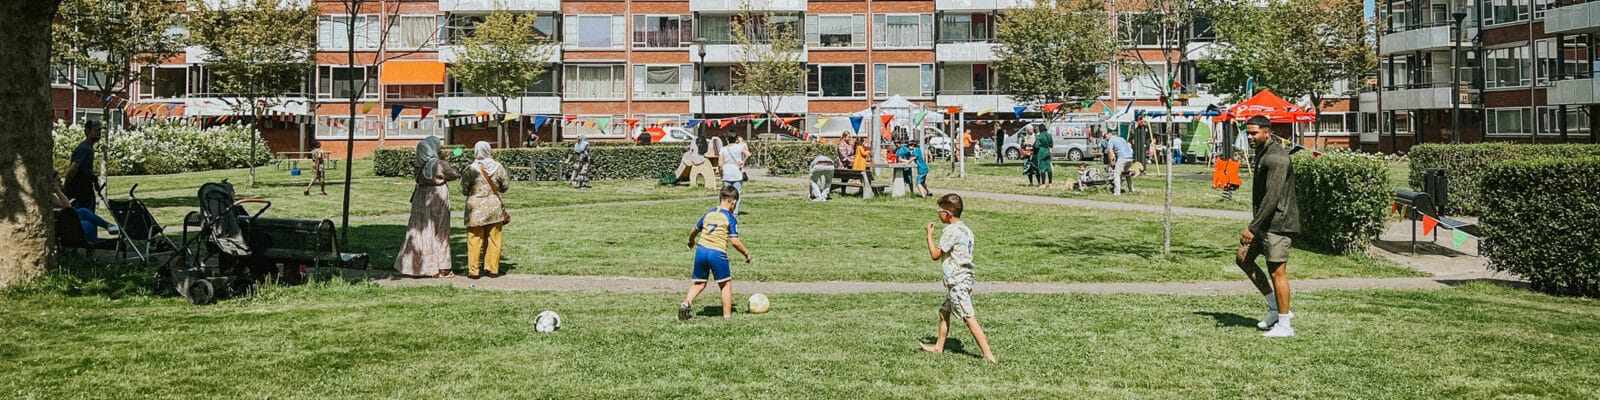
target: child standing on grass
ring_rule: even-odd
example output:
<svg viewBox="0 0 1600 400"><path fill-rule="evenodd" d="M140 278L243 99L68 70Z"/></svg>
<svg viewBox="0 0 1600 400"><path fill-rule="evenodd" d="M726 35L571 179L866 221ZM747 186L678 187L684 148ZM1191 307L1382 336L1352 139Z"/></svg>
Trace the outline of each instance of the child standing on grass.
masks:
<svg viewBox="0 0 1600 400"><path fill-rule="evenodd" d="M719 206L705 214L699 221L689 235L688 247L695 250L695 260L691 276L692 283L685 299L678 307L678 316L680 320L687 320L690 316L690 308L696 297L706 286L708 277L715 279L720 288L723 318L730 318L732 314L732 302L731 273L727 251L730 244L743 255L747 264L751 262L751 255L738 236L737 223L733 210L739 199L739 190L732 186L724 186L721 190L719 198Z"/></svg>
<svg viewBox="0 0 1600 400"><path fill-rule="evenodd" d="M308 184L303 193L304 195L309 196L311 188L315 185L320 184L320 194L326 196L325 162L328 160L328 153L321 148L320 142L312 142L313 149L310 153L310 158L312 162L312 167L313 179Z"/></svg>
<svg viewBox="0 0 1600 400"><path fill-rule="evenodd" d="M974 234L960 219L964 208L962 198L956 194L946 194L938 200L938 219L946 225L938 242L934 241L935 222L927 224L927 244L931 259L941 262L944 276L943 282L947 289L947 296L941 308L936 341L932 344L920 344L923 350L933 353L942 353L949 330L951 313L963 319L980 347L984 359L991 363L997 363L984 332L976 318L971 298L971 291L974 284L973 260Z"/></svg>

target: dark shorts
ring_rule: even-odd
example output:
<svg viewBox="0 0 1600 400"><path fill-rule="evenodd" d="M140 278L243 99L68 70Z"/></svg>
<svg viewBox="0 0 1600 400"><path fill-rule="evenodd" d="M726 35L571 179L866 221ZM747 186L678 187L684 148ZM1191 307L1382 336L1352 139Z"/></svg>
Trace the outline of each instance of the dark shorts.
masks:
<svg viewBox="0 0 1600 400"><path fill-rule="evenodd" d="M1271 233L1267 233L1256 237L1254 241L1248 246L1245 257L1246 262L1253 263L1256 258L1264 254L1268 263L1284 263L1288 261L1288 255L1291 244L1291 239L1286 236Z"/></svg>
<svg viewBox="0 0 1600 400"><path fill-rule="evenodd" d="M727 253L705 247L697 246L693 270L691 276L693 282L706 282L709 276L719 282L731 280L731 270Z"/></svg>

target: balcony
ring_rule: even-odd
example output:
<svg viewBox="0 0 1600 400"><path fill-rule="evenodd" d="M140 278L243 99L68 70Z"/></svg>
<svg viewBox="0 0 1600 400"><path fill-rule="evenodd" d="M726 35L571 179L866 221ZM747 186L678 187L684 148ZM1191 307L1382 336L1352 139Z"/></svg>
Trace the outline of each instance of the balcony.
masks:
<svg viewBox="0 0 1600 400"><path fill-rule="evenodd" d="M1382 104L1384 110L1450 109L1454 106L1451 97L1452 91L1448 82L1435 83L1415 84L1397 86L1386 88L1382 94ZM1460 104L1463 109L1473 108L1478 105L1480 92L1475 88L1464 88Z"/></svg>
<svg viewBox="0 0 1600 400"><path fill-rule="evenodd" d="M441 12L491 12L497 9L496 5L502 5L505 10L514 12L521 11L538 11L559 12L561 8L561 2L557 0L439 0L438 7Z"/></svg>
<svg viewBox="0 0 1600 400"><path fill-rule="evenodd" d="M752 10L759 11L781 11L804 12L807 7L807 1L803 0L689 0L689 8L691 12L740 12L742 3L749 1Z"/></svg>
<svg viewBox="0 0 1600 400"><path fill-rule="evenodd" d="M719 94L713 93L705 97L705 108L714 114L741 114L762 113L766 112L758 97L730 94ZM808 101L804 93L797 93L783 97L773 112L790 114L808 112ZM702 112L700 99L696 96L690 98L688 102L692 113L698 114Z"/></svg>
<svg viewBox="0 0 1600 400"><path fill-rule="evenodd" d="M1027 7L1033 6L1034 2L1029 0L936 0L936 10L941 11L977 11L1000 10L1012 8Z"/></svg>
<svg viewBox="0 0 1600 400"><path fill-rule="evenodd" d="M184 104L184 114L191 116L237 115L250 112L246 106L241 105L245 100L237 95L208 93L191 93L190 97L182 99L172 99L164 101L169 103L179 101ZM277 114L310 115L306 94L292 94L284 97L266 100L269 105L266 109L262 110L263 114Z"/></svg>
<svg viewBox="0 0 1600 400"><path fill-rule="evenodd" d="M438 58L440 62L448 63L452 63L458 60L461 49L461 45L441 45L438 49ZM547 63L559 63L561 59L561 48L558 44L542 58L536 61Z"/></svg>
<svg viewBox="0 0 1600 400"><path fill-rule="evenodd" d="M1008 112L1018 104L1008 96L999 94L994 91L979 90L975 91L941 90L936 97L936 104L940 106L958 106L967 112L975 113L987 109L993 110L994 113Z"/></svg>
<svg viewBox="0 0 1600 400"><path fill-rule="evenodd" d="M706 54L704 62L710 64L718 64L739 63L745 60L742 45L734 44L708 44L706 47ZM698 45L692 45L687 48L691 62L700 62L698 55L699 49ZM802 46L800 55L797 59L798 62L804 62L808 59L807 50Z"/></svg>
<svg viewBox="0 0 1600 400"><path fill-rule="evenodd" d="M1544 21L1544 29L1547 34L1575 34L1600 33L1600 2L1584 2L1579 4L1566 5L1547 11Z"/></svg>
<svg viewBox="0 0 1600 400"><path fill-rule="evenodd" d="M1384 55L1417 51L1449 50L1456 42L1452 41L1450 36L1452 28L1450 22L1434 22L1434 23L1409 26L1410 30L1392 30L1384 35L1381 42L1380 53ZM1472 46L1471 38L1477 36L1477 27L1470 22L1463 22L1463 32L1460 36L1461 40L1459 43L1463 48Z"/></svg>
<svg viewBox="0 0 1600 400"><path fill-rule="evenodd" d="M1555 81L1547 91L1547 103L1553 105L1600 104L1600 85L1600 81L1591 76L1580 76L1581 79L1568 79Z"/></svg>
<svg viewBox="0 0 1600 400"><path fill-rule="evenodd" d="M551 94L535 95L531 93L525 93L529 96L509 98L505 112L512 114L561 114L561 98ZM446 96L438 98L438 109L445 110L458 110L469 113L481 111L498 112L499 108L499 98L488 97L467 93L447 93Z"/></svg>
<svg viewBox="0 0 1600 400"><path fill-rule="evenodd" d="M985 63L995 61L994 49L997 44L982 41L948 42L942 41L936 45L936 59L943 62L962 63Z"/></svg>

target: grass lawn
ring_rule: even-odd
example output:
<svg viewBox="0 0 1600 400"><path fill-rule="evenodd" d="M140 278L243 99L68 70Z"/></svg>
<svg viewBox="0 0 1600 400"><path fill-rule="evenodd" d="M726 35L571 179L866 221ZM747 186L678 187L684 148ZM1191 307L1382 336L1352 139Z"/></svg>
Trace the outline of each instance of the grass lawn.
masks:
<svg viewBox="0 0 1600 400"><path fill-rule="evenodd" d="M1054 168L1054 183L1049 190L1028 186L1027 177L1021 173L1021 162L1009 161L1003 166L995 166L990 159L982 162L969 163L966 167L967 177L963 178L952 174L947 161L930 166L929 187L935 190L948 189L1031 195L1155 205L1164 205L1166 179L1165 175L1157 176L1153 167L1147 170L1146 174L1136 178L1133 185L1136 190L1115 197L1110 186L1092 188L1083 192L1067 189L1067 183L1076 179L1079 165L1084 164L1092 168L1104 166L1098 162L1075 163L1071 162L1056 162ZM1221 191L1211 188L1211 169L1203 164L1176 165L1177 174L1173 178L1173 206L1181 207L1248 211L1250 207L1250 187L1247 173L1245 185L1235 192L1232 199L1222 199Z"/></svg>
<svg viewBox="0 0 1600 400"><path fill-rule="evenodd" d="M993 366L982 363L965 327L953 327L949 354L925 354L916 345L932 336L940 294L788 295L773 297L773 313L676 321L671 310L682 294L624 294L499 292L441 288L390 289L335 284L292 288L268 288L260 297L192 308L176 298L104 298L1 294L0 327L9 336L0 345L0 396L16 399L128 397L133 398L916 398L1419 398L1600 398L1600 302L1552 297L1482 284L1434 291L1328 291L1296 295L1298 338L1261 339L1254 327L1262 299L1256 296L1099 295L976 295L976 306L1001 363ZM531 319L544 308L561 311L566 327L549 336L532 332Z"/></svg>
<svg viewBox="0 0 1600 400"><path fill-rule="evenodd" d="M1232 260L1243 222L1183 216L1175 220L1173 255L1160 257L1161 222L1159 214L1093 210L972 199L967 202L966 223L977 232L977 260L979 281L1133 282L1138 281L1194 281L1244 279ZM918 282L938 280L938 264L926 258L925 226L936 219L934 200L911 198L841 199L820 203L807 202L796 196L746 199L747 214L740 217L740 235L757 259L753 265L738 264L733 267L739 279L783 281L849 280ZM683 243L694 222L716 203L706 199L616 209L605 206L561 209L536 209L515 214L515 222L506 228L505 259L516 264L510 271L518 273L686 278L693 256ZM1332 256L1295 248L1291 256L1291 276L1298 278L1418 276L1418 272L1363 257ZM367 221L351 229L356 249L374 255L374 268L388 268L404 236L404 216ZM465 264L465 230L457 225L453 239L458 267Z"/></svg>

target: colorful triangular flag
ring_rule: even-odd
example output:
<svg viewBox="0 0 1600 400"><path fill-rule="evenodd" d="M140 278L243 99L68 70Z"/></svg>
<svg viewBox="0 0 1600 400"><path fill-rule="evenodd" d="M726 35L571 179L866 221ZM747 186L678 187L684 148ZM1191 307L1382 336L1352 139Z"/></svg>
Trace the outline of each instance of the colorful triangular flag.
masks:
<svg viewBox="0 0 1600 400"><path fill-rule="evenodd" d="M886 128L892 119L893 121L894 116L893 114L888 114L880 116L881 121L881 125L884 125Z"/></svg>
<svg viewBox="0 0 1600 400"><path fill-rule="evenodd" d="M787 127L793 127L790 125L794 123L794 122L799 120L801 118L793 117L788 117L790 118L785 118L781 119L782 123Z"/></svg>
<svg viewBox="0 0 1600 400"><path fill-rule="evenodd" d="M538 116L534 116L533 121L534 129L537 131L548 118L549 117L540 115Z"/></svg>
<svg viewBox="0 0 1600 400"><path fill-rule="evenodd" d="M519 116L520 115L516 114L507 113L503 118L502 122L508 122L515 121Z"/></svg>
<svg viewBox="0 0 1600 400"><path fill-rule="evenodd" d="M1016 118L1021 119L1022 117L1023 112L1027 109L1027 106L1015 106L1014 109L1014 113L1016 117Z"/></svg>
<svg viewBox="0 0 1600 400"><path fill-rule="evenodd" d="M959 113L961 109L959 106L947 106L946 110L946 114L949 115L954 115Z"/></svg>
<svg viewBox="0 0 1600 400"><path fill-rule="evenodd" d="M734 122L733 119L722 119L720 120L719 121L719 127L721 128L725 128Z"/></svg>
<svg viewBox="0 0 1600 400"><path fill-rule="evenodd" d="M1461 247L1470 235L1458 229L1453 230L1453 241L1454 247L1459 248Z"/></svg>
<svg viewBox="0 0 1600 400"><path fill-rule="evenodd" d="M862 116L850 116L849 119L851 123L852 127L852 132L859 134L863 118Z"/></svg>
<svg viewBox="0 0 1600 400"><path fill-rule="evenodd" d="M815 129L822 129L831 119L831 117L825 116L820 116L817 123L814 126Z"/></svg>
<svg viewBox="0 0 1600 400"><path fill-rule="evenodd" d="M694 127L702 122L702 120L698 119L690 119L685 127L692 130Z"/></svg>
<svg viewBox="0 0 1600 400"><path fill-rule="evenodd" d="M375 106L376 108L376 103L370 102L366 102L361 105L361 113L366 114L370 112Z"/></svg>
<svg viewBox="0 0 1600 400"><path fill-rule="evenodd" d="M982 116L990 114L994 111L992 108L984 108L979 111L976 115L981 117Z"/></svg>
<svg viewBox="0 0 1600 400"><path fill-rule="evenodd" d="M1042 106L1041 109L1046 113L1054 113L1063 103L1050 103Z"/></svg>
<svg viewBox="0 0 1600 400"><path fill-rule="evenodd" d="M625 118L624 120L627 124L630 130L634 128L639 121L638 119L634 118Z"/></svg>
<svg viewBox="0 0 1600 400"><path fill-rule="evenodd" d="M752 129L759 129L762 125L768 119L764 118L756 118L752 120Z"/></svg>
<svg viewBox="0 0 1600 400"><path fill-rule="evenodd" d="M927 114L927 111L920 111L913 114L914 119L913 120L913 125L920 125L924 120Z"/></svg>
<svg viewBox="0 0 1600 400"><path fill-rule="evenodd" d="M599 117L594 120L596 125L602 132L610 126L611 117Z"/></svg>
<svg viewBox="0 0 1600 400"><path fill-rule="evenodd" d="M431 112L433 111L433 108L427 107L422 107L421 110L420 119L426 119Z"/></svg>
<svg viewBox="0 0 1600 400"><path fill-rule="evenodd" d="M391 108L391 121L396 120L404 108L404 105L392 105Z"/></svg>
<svg viewBox="0 0 1600 400"><path fill-rule="evenodd" d="M1423 234L1427 235L1431 234L1437 225L1438 221L1432 217L1427 215L1422 215L1423 229Z"/></svg>

